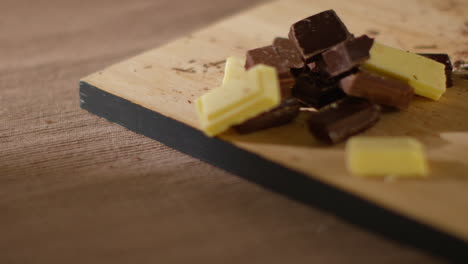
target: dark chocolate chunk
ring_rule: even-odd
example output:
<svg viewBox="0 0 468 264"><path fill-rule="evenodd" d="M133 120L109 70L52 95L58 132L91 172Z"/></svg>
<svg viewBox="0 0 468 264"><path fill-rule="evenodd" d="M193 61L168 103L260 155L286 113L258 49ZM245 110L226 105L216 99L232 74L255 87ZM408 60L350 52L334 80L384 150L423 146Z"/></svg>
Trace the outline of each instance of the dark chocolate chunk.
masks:
<svg viewBox="0 0 468 264"><path fill-rule="evenodd" d="M322 53L322 56L325 67L326 72L331 76L337 76L356 67L366 60L370 58L370 50L373 44L374 40L365 35L363 36L343 42Z"/></svg>
<svg viewBox="0 0 468 264"><path fill-rule="evenodd" d="M451 75L453 70L452 64L449 56L446 54L441 53L437 54L421 53L417 53L420 55L428 58L443 64L445 65L446 83L446 87L452 87L453 83Z"/></svg>
<svg viewBox="0 0 468 264"><path fill-rule="evenodd" d="M246 62L245 67L247 70L252 67L258 64L263 64L275 67L277 71L280 84L281 92L283 98L290 96L291 90L295 83L295 79L292 73L285 60L274 50L273 46L270 45L265 47L249 50L246 55Z"/></svg>
<svg viewBox="0 0 468 264"><path fill-rule="evenodd" d="M363 99L351 97L346 98L322 108L319 112L311 113L308 122L309 129L316 137L318 139L326 143L331 144L338 143L371 127L379 120L380 114L380 106Z"/></svg>
<svg viewBox="0 0 468 264"><path fill-rule="evenodd" d="M274 127L286 124L292 121L299 113L300 104L298 100L294 98L288 98L283 100L279 106L250 119L239 125L234 126L234 129L239 133L244 134L254 132L260 130Z"/></svg>
<svg viewBox="0 0 468 264"><path fill-rule="evenodd" d="M363 71L358 73L350 75L340 80L341 87L346 94L352 96L365 98L374 103L395 107L400 109L404 109L408 107L414 95L414 91L412 87L405 82Z"/></svg>
<svg viewBox="0 0 468 264"><path fill-rule="evenodd" d="M290 68L300 68L304 67L304 63L299 52L296 47L289 39L285 38L279 38L279 37L274 39L273 43L273 47L277 54L285 60L286 65Z"/></svg>
<svg viewBox="0 0 468 264"><path fill-rule="evenodd" d="M296 80L296 84L292 91L293 96L294 96L309 106L311 106L318 109L328 104L338 100L346 96L339 86L339 80L334 78L330 79L323 78L320 74L308 73L306 74L301 74Z"/></svg>
<svg viewBox="0 0 468 264"><path fill-rule="evenodd" d="M307 62L311 62L312 57L341 42L353 38L343 23L333 10L327 10L294 23L291 27L288 37L297 47L303 59Z"/></svg>

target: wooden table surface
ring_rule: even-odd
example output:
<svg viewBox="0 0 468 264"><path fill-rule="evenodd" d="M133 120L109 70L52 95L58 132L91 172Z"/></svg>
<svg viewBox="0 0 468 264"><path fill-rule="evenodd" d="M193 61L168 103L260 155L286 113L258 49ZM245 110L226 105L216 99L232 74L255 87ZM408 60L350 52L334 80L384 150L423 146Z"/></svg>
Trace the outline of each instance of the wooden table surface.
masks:
<svg viewBox="0 0 468 264"><path fill-rule="evenodd" d="M443 263L443 261L418 250L404 246L355 227L327 213L305 206L246 182L232 175L81 110L78 101L78 79L117 61L167 42L261 1L242 0L232 1L200 0L148 0L135 1L113 0L1 0L0 8L0 263L238 263Z"/></svg>

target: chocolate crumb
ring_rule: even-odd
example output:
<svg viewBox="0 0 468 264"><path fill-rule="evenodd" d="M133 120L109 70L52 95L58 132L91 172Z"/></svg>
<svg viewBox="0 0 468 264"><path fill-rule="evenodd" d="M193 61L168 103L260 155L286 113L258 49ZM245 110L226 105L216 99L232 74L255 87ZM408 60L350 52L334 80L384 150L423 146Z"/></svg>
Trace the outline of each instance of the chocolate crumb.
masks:
<svg viewBox="0 0 468 264"><path fill-rule="evenodd" d="M375 36L380 34L381 33L377 30L373 29L369 29L368 31L367 29L367 34Z"/></svg>
<svg viewBox="0 0 468 264"><path fill-rule="evenodd" d="M152 65L148 65L143 67L145 68L143 69L148 69L152 68Z"/></svg>
<svg viewBox="0 0 468 264"><path fill-rule="evenodd" d="M52 124L56 122L53 122L55 121L49 120L44 121L48 124Z"/></svg>
<svg viewBox="0 0 468 264"><path fill-rule="evenodd" d="M210 66L217 66L221 64L225 63L226 60L219 60L221 61L211 62L207 64Z"/></svg>
<svg viewBox="0 0 468 264"><path fill-rule="evenodd" d="M192 102L191 100L187 100L187 101L190 105Z"/></svg>
<svg viewBox="0 0 468 264"><path fill-rule="evenodd" d="M188 63L191 63L189 64L196 62L196 60L192 59L193 60L189 60Z"/></svg>
<svg viewBox="0 0 468 264"><path fill-rule="evenodd" d="M434 44L430 45L419 45L413 47L416 49L434 49L438 48L438 46Z"/></svg>
<svg viewBox="0 0 468 264"><path fill-rule="evenodd" d="M205 68L208 68L210 66L207 64L203 64L204 69Z"/></svg>
<svg viewBox="0 0 468 264"><path fill-rule="evenodd" d="M454 62L453 65L456 71L457 70L468 70L468 62L466 62L462 60L458 60Z"/></svg>
<svg viewBox="0 0 468 264"><path fill-rule="evenodd" d="M197 73L196 72L192 67L186 69L182 68L175 68L175 67L171 69L177 72L193 73Z"/></svg>
<svg viewBox="0 0 468 264"><path fill-rule="evenodd" d="M416 75L413 75L413 77L415 80L419 80L418 79Z"/></svg>
<svg viewBox="0 0 468 264"><path fill-rule="evenodd" d="M137 156L134 158L134 159L138 161L142 161L143 159Z"/></svg>

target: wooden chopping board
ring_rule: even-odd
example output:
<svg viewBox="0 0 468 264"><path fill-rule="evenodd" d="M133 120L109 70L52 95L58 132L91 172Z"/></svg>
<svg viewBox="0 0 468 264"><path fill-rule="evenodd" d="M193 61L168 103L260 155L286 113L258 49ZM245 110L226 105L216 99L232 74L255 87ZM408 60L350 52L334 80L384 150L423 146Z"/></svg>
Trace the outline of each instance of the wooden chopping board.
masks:
<svg viewBox="0 0 468 264"><path fill-rule="evenodd" d="M453 62L460 59L468 60L468 1L452 1L400 0L386 1L361 0L351 1L329 0L283 0L269 3L225 19L213 25L182 38L112 66L82 79L82 86L90 86L176 121L191 128L199 129L193 101L207 91L220 85L223 73L223 60L230 55L243 56L247 50L270 44L274 37L287 35L290 25L300 19L327 9L334 9L354 35L369 34L379 42L410 51L432 53L441 52L450 54ZM237 148L337 189L361 198L386 209L467 242L468 238L468 81L454 74L454 84L438 102L417 98L407 111L385 114L377 125L364 134L369 135L412 136L422 141L426 146L430 162L431 174L427 180L371 180L352 177L345 169L343 144L332 147L321 146L304 127L304 115L289 125L248 135L239 135L230 131L220 136L221 140ZM82 107L141 133L136 125L133 129L126 121L138 118L138 114L121 111L120 115L126 118L110 117L87 106L88 95L81 91ZM178 138L177 131L171 128L163 138ZM158 134L164 134L166 127L157 126ZM255 166L255 164L237 164L237 166ZM202 144L189 146L204 149ZM181 142L193 140L180 137ZM183 147L177 147L182 151L191 152ZM217 155L215 151L210 151L208 155ZM210 156L201 157L210 162Z"/></svg>

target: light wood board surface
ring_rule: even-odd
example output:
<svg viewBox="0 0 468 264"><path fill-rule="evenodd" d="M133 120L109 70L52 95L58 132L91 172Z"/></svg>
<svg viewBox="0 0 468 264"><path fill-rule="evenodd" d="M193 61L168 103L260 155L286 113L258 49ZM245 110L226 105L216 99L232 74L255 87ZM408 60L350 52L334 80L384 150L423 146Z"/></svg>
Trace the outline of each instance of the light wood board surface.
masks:
<svg viewBox="0 0 468 264"><path fill-rule="evenodd" d="M223 1L213 0L198 0L196 5L190 0L2 0L0 6L0 263L188 263L266 263L445 263L441 260L352 226L331 215L297 203L258 187L221 170L81 110L78 103L77 82L81 77L146 50L160 45L252 5L252 0ZM455 12L456 7L447 7L447 12Z"/></svg>
<svg viewBox="0 0 468 264"><path fill-rule="evenodd" d="M222 65L217 67L212 64L231 55L243 55L248 49L268 45L274 37L287 35L289 26L294 22L309 15L331 8L335 9L351 31L357 35L371 32L379 42L415 52L447 52L454 60L467 59L467 28L464 14L468 14L468 2L452 1L450 9L441 2L419 1L379 1L363 0L350 2L323 0L315 1L297 0L273 2L224 20L202 30L86 77L84 81L99 88L194 127L199 126L193 101L208 90L219 85L222 78ZM468 241L468 166L468 158L464 155L468 145L468 123L466 117L468 110L468 82L455 76L454 84L438 103L418 97L407 111L386 114L374 129L369 130L365 135L407 135L420 139L426 146L430 162L431 174L428 180L406 180L396 181L363 179L349 176L345 168L343 145L328 147L320 146L304 127L304 118L300 118L290 125L244 136L231 132L224 134L220 137L239 147L311 176L336 187L358 195L411 218Z"/></svg>

